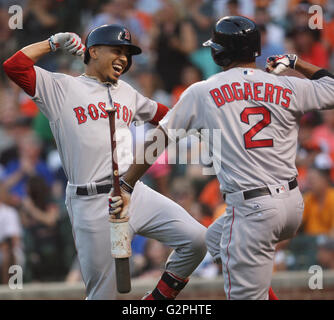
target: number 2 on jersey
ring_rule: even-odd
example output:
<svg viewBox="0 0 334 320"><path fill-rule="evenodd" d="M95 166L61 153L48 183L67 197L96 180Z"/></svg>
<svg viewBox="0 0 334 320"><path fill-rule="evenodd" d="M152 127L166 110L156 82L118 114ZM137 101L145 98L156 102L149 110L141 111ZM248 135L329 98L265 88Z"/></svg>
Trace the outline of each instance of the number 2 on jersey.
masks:
<svg viewBox="0 0 334 320"><path fill-rule="evenodd" d="M240 115L242 122L249 124L249 117L252 115L262 115L263 119L252 127L251 129L244 134L244 138L245 148L247 149L267 147L273 147L273 139L253 140L253 137L260 131L266 127L271 123L271 114L269 110L265 107L246 107Z"/></svg>

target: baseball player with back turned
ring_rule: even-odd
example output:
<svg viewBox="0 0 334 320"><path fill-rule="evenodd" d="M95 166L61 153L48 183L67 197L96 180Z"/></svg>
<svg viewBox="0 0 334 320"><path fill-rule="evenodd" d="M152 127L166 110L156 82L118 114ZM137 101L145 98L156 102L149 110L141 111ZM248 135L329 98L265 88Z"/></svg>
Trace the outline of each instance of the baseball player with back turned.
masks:
<svg viewBox="0 0 334 320"><path fill-rule="evenodd" d="M178 102L161 121L157 130L165 133L165 144L187 135L191 128L191 133L207 128L218 130L219 140L210 139L208 147L212 155L214 166L227 206L225 214L208 229L206 239L209 252L214 256L222 259L225 292L228 299L277 299L270 287L275 246L278 242L294 236L302 220L304 203L296 181L297 172L295 164L299 118L307 111L334 108L334 76L327 71L298 59L296 55L289 55L269 57L267 61L267 73L256 68L255 59L261 52L259 29L254 22L239 15L221 18L214 27L212 38L202 45L210 47L214 61L224 69L207 80L192 85L183 94ZM127 185L132 187L150 165L134 163L122 178ZM276 75L288 68L294 68L303 74L307 79ZM123 190L122 195L123 202L127 204L135 199ZM222 145L221 150L217 143Z"/></svg>
<svg viewBox="0 0 334 320"><path fill-rule="evenodd" d="M86 40L86 50L79 37L72 33L59 33L52 36L47 40L30 45L20 50L3 64L4 70L10 78L30 95L48 119L56 142L68 181L66 193L66 203L71 222L82 275L86 288L88 299L114 299L116 295L115 263L111 255L111 249L109 220L109 196L112 189L111 145L108 116L106 108L112 106L116 108L116 126L117 156L120 175L124 173L132 161L132 137L129 128L132 121L144 121L157 124L167 112L168 108L145 97L118 78L130 68L132 61L132 55L140 54L142 49L132 44L130 32L124 26L114 25L105 25L92 30ZM205 237L206 229L178 205L140 182L134 188L132 202L128 210L130 235L138 234L158 240L174 249L166 262L166 269L153 292L144 298L149 299L174 299L187 282L189 277L206 254ZM59 48L79 56L84 55L86 70L85 74L75 77L63 74L49 72L33 65L43 56Z"/></svg>

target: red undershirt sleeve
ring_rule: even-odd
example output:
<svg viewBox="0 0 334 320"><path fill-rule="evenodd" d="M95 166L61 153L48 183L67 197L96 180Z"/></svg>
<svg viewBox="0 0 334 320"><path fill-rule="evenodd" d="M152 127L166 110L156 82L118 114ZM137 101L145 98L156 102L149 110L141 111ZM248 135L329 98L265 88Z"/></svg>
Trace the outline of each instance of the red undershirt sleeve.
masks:
<svg viewBox="0 0 334 320"><path fill-rule="evenodd" d="M29 95L33 97L35 95L36 85L36 73L34 67L34 61L32 60L21 51L19 51L4 62L3 65L4 70L10 79L16 83L20 87Z"/></svg>
<svg viewBox="0 0 334 320"><path fill-rule="evenodd" d="M157 103L157 110L155 115L151 121L148 121L152 124L157 126L158 125L160 120L164 118L164 117L167 113L169 110L170 109L166 106L160 103Z"/></svg>

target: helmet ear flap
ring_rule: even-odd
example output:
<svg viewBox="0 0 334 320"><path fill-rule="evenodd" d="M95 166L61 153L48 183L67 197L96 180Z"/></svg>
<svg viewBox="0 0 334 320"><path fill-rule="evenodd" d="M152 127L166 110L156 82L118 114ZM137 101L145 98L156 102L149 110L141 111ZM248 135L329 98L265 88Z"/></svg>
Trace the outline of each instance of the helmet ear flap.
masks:
<svg viewBox="0 0 334 320"><path fill-rule="evenodd" d="M211 50L211 54L216 64L222 67L226 67L232 63L232 59L228 57L223 52L217 53L212 47Z"/></svg>

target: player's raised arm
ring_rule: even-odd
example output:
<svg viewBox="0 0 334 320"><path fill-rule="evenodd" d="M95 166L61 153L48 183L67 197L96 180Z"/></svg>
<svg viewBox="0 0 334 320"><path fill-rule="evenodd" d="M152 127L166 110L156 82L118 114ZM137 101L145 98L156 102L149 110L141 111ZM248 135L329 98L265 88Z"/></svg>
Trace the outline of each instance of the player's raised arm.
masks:
<svg viewBox="0 0 334 320"><path fill-rule="evenodd" d="M58 33L50 37L49 39L26 46L17 52L3 63L3 67L8 77L24 90L28 95L34 96L36 83L36 74L33 67L36 62L45 55L60 49L67 51L72 54L80 56L84 53L85 47L81 42L81 40L79 36L73 33Z"/></svg>
<svg viewBox="0 0 334 320"><path fill-rule="evenodd" d="M295 110L303 113L314 110L334 109L334 75L326 70L306 62L301 59L294 54L287 54L289 55L277 56L270 56L267 60L266 70L271 73L278 74L289 68L293 68L303 74L308 79L302 79L294 77L284 77L284 79L290 87L292 91L298 99L294 102Z"/></svg>
<svg viewBox="0 0 334 320"><path fill-rule="evenodd" d="M295 54L288 54L284 55L279 55L271 56L267 58L266 67L267 72L275 74L279 74L285 71L289 68L295 69L302 74L307 78L313 80L318 79L322 77L327 76L334 78L334 75L330 73L326 70L305 61L300 58Z"/></svg>

